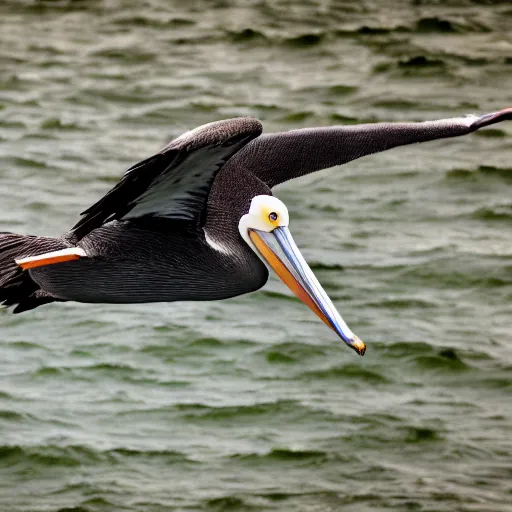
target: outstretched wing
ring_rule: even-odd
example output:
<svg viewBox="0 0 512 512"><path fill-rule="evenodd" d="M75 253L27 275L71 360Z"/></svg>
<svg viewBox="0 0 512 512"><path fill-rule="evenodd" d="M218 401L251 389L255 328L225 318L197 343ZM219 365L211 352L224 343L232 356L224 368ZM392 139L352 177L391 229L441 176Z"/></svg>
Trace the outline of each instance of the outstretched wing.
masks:
<svg viewBox="0 0 512 512"><path fill-rule="evenodd" d="M103 224L113 220L127 220L152 217L175 220L199 222L202 216L212 184L218 171L237 151L262 132L261 122L253 118L236 118L211 123L201 126L178 137L156 154L136 164L127 170L119 182L100 200L81 214L83 218L72 228L72 232L78 240Z"/></svg>
<svg viewBox="0 0 512 512"><path fill-rule="evenodd" d="M249 144L234 157L229 165L242 165L271 187L287 181L319 170L343 164L366 155L377 153L402 145L464 135L499 122L512 119L512 107L486 115L452 118L416 123L382 123L299 129L286 132L267 134L263 135Z"/></svg>

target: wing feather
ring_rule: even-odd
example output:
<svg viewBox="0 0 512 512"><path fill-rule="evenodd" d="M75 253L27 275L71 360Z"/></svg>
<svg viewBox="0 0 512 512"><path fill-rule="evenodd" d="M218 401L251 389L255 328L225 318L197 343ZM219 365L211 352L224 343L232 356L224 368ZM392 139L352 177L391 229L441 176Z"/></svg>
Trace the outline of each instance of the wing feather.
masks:
<svg viewBox="0 0 512 512"><path fill-rule="evenodd" d="M496 112L480 116L470 115L465 117L451 118L415 123L381 123L297 129L286 132L266 134L258 138L237 154L228 165L244 167L254 174L271 188L286 181L324 169L343 164L366 155L382 152L398 146L465 135L487 126L512 119L512 106Z"/></svg>
<svg viewBox="0 0 512 512"><path fill-rule="evenodd" d="M225 163L240 149L263 132L261 123L253 118L236 118L207 124L184 134L173 141L156 154L136 164L127 170L119 182L100 200L82 213L82 217L71 231L79 240L96 228L113 220L129 220L152 217L193 222L200 222L215 176Z"/></svg>

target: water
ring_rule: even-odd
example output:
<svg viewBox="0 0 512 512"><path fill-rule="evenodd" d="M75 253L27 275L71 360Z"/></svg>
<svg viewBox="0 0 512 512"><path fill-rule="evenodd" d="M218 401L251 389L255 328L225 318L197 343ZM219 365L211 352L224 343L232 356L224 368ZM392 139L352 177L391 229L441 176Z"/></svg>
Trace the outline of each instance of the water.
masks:
<svg viewBox="0 0 512 512"><path fill-rule="evenodd" d="M288 183L275 191L290 209L292 234L349 326L369 344L364 359L349 350L274 277L258 293L221 302L118 306L108 305L53 304L19 316L0 310L0 510L11 511L311 511L506 511L512 501L512 231L512 124L502 124L471 136L399 149ZM508 1L382 2L190 1L3 1L0 8L0 230L56 235L71 227L80 212L101 196L125 169L185 130L216 119L252 114L262 120L267 132L309 126L392 120L422 120L492 111L512 104L512 8Z"/></svg>

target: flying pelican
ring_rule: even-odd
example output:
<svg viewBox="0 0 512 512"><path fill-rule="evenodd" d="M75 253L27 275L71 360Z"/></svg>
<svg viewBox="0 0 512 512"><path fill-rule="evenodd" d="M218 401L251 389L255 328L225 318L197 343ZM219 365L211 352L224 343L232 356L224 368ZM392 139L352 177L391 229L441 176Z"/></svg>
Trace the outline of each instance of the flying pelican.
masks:
<svg viewBox="0 0 512 512"><path fill-rule="evenodd" d="M346 325L299 251L288 228L289 216L286 206L271 193L273 187L288 180L401 145L463 135L512 117L512 107L482 116L470 116L417 123L382 123L302 129L262 135L262 124L254 118L238 118L213 122L183 134L152 156L132 166L106 195L81 214L81 218L69 232L58 238L0 233L0 304L15 306L15 314L55 301L74 301L90 303L135 303L223 299L254 291L262 287L268 279L268 267L349 346L362 356L367 347Z"/></svg>

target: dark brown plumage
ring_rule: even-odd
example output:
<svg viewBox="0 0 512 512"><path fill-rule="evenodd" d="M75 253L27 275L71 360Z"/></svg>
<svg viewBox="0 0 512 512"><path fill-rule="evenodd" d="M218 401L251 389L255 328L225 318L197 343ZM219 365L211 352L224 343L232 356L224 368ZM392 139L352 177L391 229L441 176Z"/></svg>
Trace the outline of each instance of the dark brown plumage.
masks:
<svg viewBox="0 0 512 512"><path fill-rule="evenodd" d="M492 114L419 123L384 123L309 129L262 135L260 122L251 118L239 118L212 123L186 133L157 153L130 168L115 187L86 211L70 232L59 238L32 237L0 232L0 304L17 306L13 312L21 312L52 301L111 302L123 303L186 300L212 300L226 298L258 289L265 284L268 274L266 267L240 235L238 225L240 218L248 211L252 198L258 195L271 195L271 188L288 180L401 145L463 135L512 117L512 107ZM75 246L85 251L87 257L23 271L13 260Z"/></svg>

